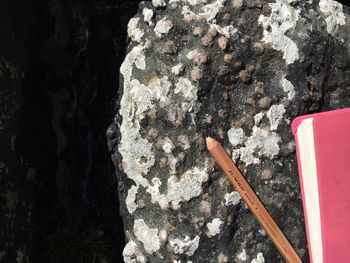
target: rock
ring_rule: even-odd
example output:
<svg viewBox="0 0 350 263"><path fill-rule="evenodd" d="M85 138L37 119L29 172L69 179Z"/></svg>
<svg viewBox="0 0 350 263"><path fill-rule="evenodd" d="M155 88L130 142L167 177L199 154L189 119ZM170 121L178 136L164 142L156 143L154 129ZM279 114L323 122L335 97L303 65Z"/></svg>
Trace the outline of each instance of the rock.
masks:
<svg viewBox="0 0 350 263"><path fill-rule="evenodd" d="M176 47L173 41L170 40L168 41L164 44L163 51L166 54L175 54L176 52Z"/></svg>
<svg viewBox="0 0 350 263"><path fill-rule="evenodd" d="M271 98L270 98L266 96L262 98L258 101L258 107L264 110L269 109L271 104L271 100L272 102Z"/></svg>
<svg viewBox="0 0 350 263"><path fill-rule="evenodd" d="M219 168L215 166L205 147L205 137L210 136L219 140L243 173L302 258L302 262L308 262L302 208L294 148L290 122L296 115L350 106L350 80L349 53L350 29L349 8L336 4L326 7L322 1L296 1L278 0L270 2L261 1L217 0L200 1L194 0L178 1L170 0L161 8L149 7L156 15L152 18L154 23L165 30L156 30L140 19L137 26L146 32L140 43L134 41L130 43L126 57L121 69L121 97L118 102L114 126L120 127L113 153L115 164L125 162L129 168L117 171L119 183L125 188L119 192L127 242L135 242L131 253L141 253L148 262L279 262L283 260L272 242L266 237L262 238L260 226L237 195ZM134 224L142 221L152 232L153 240L157 241L153 232L166 230L167 241L153 246L155 253L149 254L150 247L140 240L134 230ZM127 208L128 190L138 187L137 200L143 200L144 206L130 213ZM173 41L177 47L177 56L164 56L159 50L169 41ZM146 38L154 45L145 48ZM152 85L147 84L154 78L158 80ZM148 118L151 111L153 118Z"/></svg>

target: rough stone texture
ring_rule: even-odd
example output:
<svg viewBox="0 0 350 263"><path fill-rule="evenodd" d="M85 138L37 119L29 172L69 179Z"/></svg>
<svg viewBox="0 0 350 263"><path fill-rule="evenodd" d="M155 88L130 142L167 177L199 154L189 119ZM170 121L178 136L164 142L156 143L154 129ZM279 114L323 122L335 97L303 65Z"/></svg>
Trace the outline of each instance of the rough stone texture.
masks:
<svg viewBox="0 0 350 263"><path fill-rule="evenodd" d="M204 138L209 135L220 140L232 154L238 165L302 258L307 262L307 252L297 171L290 122L297 115L349 106L350 90L350 26L349 9L333 1L295 1L279 0L269 3L262 1L171 1L165 1L160 11L149 3L142 3L139 10L150 9L156 14L152 25L139 14L139 28L128 34L132 38L138 31L143 33L140 41L130 43L129 52L121 69L122 76L120 109L112 126L120 125L120 139L113 141L116 146L113 156L116 165L120 188L121 208L124 219L127 238L149 262L218 262L280 262L280 256L272 243L243 203L238 201L227 207L228 195L233 189L209 157L205 149ZM165 229L167 238L151 252L139 237L141 229L136 232L133 225L142 220L152 231ZM170 41L175 44L177 53L163 53L163 45ZM168 197L173 190L172 185L187 182L176 190L173 197ZM201 78L193 78L193 69L202 70ZM198 246L189 253L194 239L199 240ZM130 200L133 208L128 210L124 200ZM185 137L189 147L184 148L181 139ZM125 262L134 262L129 257L124 257ZM174 244L184 249L174 249ZM192 173L197 169L202 173Z"/></svg>
<svg viewBox="0 0 350 263"><path fill-rule="evenodd" d="M129 51L120 70L122 77L119 110L110 129L115 136L108 141L114 148L112 156L117 170L121 208L128 245L124 249L124 262L229 262L281 262L281 256L242 201L227 201L233 188L206 152L205 137L209 135L221 141L291 242L306 263L308 259L294 145L290 127L291 120L298 115L350 106L350 23L349 8L331 0L309 1L278 0L274 1L232 0L166 0L141 3L137 17L137 27L130 28L128 36L135 40L130 42ZM164 52L164 46L173 42L172 52ZM145 243L144 236L151 232L151 243ZM135 224L142 225L135 230Z"/></svg>

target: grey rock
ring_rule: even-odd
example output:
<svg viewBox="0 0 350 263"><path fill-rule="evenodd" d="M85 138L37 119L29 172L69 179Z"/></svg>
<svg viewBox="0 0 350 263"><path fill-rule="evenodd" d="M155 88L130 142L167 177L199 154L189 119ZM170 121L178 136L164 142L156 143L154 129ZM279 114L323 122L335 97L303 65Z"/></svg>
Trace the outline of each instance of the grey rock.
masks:
<svg viewBox="0 0 350 263"><path fill-rule="evenodd" d="M233 191L231 185L209 155L205 148L205 137L210 136L219 140L237 162L239 167L299 254L304 262L308 262L301 198L290 122L298 115L350 106L350 31L349 8L331 0L311 1L295 1L279 0L275 2L239 0L179 1L166 1L162 9L157 9L148 2L143 5L157 13L155 24L170 20L168 29L161 32L140 19L139 26L145 33L139 43L132 41L128 47L128 53L122 66L121 98L118 103L119 108L114 125L121 128L113 153L116 166L120 189L121 210L128 244L124 250L124 262L267 262L281 262L282 258L259 224L241 201L227 207L227 194ZM167 56L158 51L168 41L173 41L177 47L177 56ZM172 73L172 68L180 63L186 69L181 75ZM211 60L204 63L194 60L197 54L204 54ZM202 71L201 78L192 72L196 67ZM241 129L243 132L227 132L232 129ZM153 42L152 46L146 45L147 40Z"/></svg>

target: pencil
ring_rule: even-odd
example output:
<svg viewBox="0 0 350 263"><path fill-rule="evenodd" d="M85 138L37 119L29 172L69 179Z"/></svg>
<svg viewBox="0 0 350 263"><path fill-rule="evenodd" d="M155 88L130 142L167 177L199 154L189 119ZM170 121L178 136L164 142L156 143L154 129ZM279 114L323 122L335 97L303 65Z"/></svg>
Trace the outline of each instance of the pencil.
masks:
<svg viewBox="0 0 350 263"><path fill-rule="evenodd" d="M208 137L206 140L208 150L225 174L229 179L234 187L248 206L250 210L257 219L264 229L279 251L288 263L300 263L301 260L296 252L262 203L236 166L219 142L212 138Z"/></svg>

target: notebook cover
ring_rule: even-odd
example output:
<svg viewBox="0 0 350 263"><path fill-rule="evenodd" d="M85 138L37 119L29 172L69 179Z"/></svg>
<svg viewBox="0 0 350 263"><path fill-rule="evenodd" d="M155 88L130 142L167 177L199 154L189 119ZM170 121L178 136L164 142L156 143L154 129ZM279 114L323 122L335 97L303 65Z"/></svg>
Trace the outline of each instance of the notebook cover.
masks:
<svg viewBox="0 0 350 263"><path fill-rule="evenodd" d="M338 110L308 115L302 116L295 119L292 124L292 129L295 136L297 148L297 157L299 156L297 139L296 134L297 128L303 119L313 117L314 138L316 161L319 195L321 223L323 251L323 263L340 262L344 262L348 254L347 249L350 243L350 109ZM310 248L308 229L308 224L304 199L303 185L300 162L298 157L298 164L303 201L305 221L309 247ZM309 248L310 258L312 263L312 256Z"/></svg>
<svg viewBox="0 0 350 263"><path fill-rule="evenodd" d="M321 221L322 237L324 260L325 263L334 262L342 262L346 261L349 254L350 236L350 110L336 111L333 116L327 115L321 115L313 120L317 171L319 186L319 192Z"/></svg>

